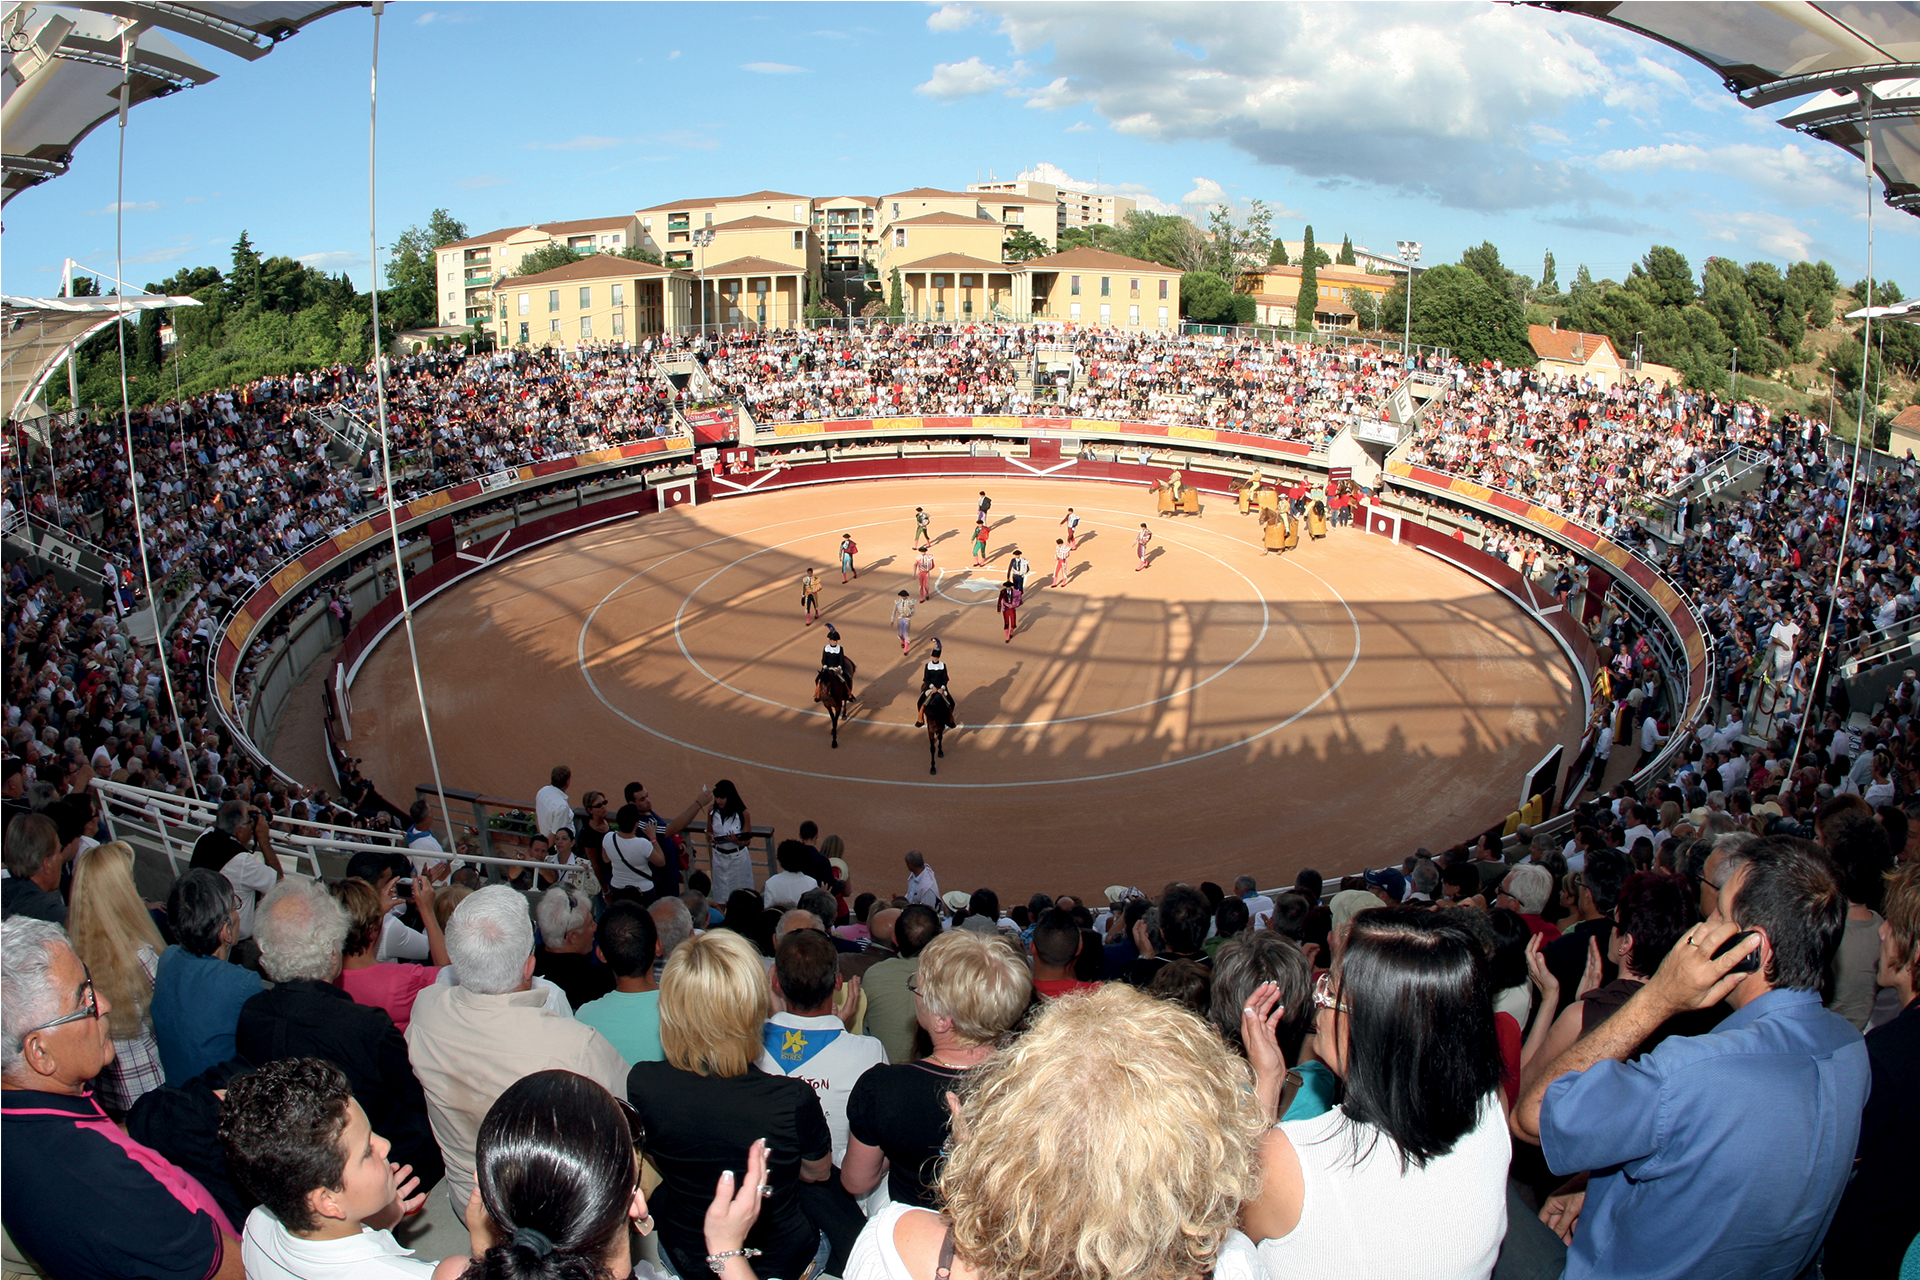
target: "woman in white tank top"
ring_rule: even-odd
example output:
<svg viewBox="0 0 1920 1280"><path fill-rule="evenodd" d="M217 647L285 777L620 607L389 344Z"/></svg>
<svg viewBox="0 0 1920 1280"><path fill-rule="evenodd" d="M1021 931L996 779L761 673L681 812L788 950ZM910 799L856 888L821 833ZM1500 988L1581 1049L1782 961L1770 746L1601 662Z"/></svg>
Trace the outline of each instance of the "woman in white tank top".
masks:
<svg viewBox="0 0 1920 1280"><path fill-rule="evenodd" d="M1441 916L1419 909L1391 908L1356 915L1339 964L1316 988L1316 1043L1321 1059L1344 1081L1343 1103L1317 1118L1277 1125L1265 1141L1263 1192L1243 1208L1242 1223L1272 1275L1339 1276L1343 1280L1487 1280L1506 1232L1506 1176L1511 1155L1487 962L1473 937ZM1279 1096L1269 1077L1285 1070L1270 1030L1274 991L1262 988L1251 1002L1245 1033L1264 1099ZM1414 1206L1447 1205L1447 1229L1439 1232Z"/></svg>

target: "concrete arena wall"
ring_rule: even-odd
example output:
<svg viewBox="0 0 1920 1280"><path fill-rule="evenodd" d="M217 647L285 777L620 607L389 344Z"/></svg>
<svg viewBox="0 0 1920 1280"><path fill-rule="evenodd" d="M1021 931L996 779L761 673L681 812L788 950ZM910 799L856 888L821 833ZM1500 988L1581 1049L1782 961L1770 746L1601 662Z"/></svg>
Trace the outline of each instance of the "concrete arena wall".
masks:
<svg viewBox="0 0 1920 1280"><path fill-rule="evenodd" d="M1224 496L1250 467L1324 476L1327 462L1306 444L1239 432L1081 419L927 417L783 423L758 427L754 444L761 449L802 451L737 478L699 469L692 481L696 502L708 502L778 488L923 475L1019 478L1041 476L1148 485L1178 463L1201 491ZM1685 717L1689 723L1706 707L1711 677L1704 628L1689 603L1655 568L1612 540L1545 509L1445 473L1397 463L1387 468L1394 487L1432 494L1558 544L1603 569L1665 619L1685 661ZM230 728L258 754L253 731L271 728L284 704L284 694L243 728L233 713L233 682L251 634L314 580L388 530L384 510L285 564L245 599L229 620L210 662L217 707ZM565 479L656 462L682 471L696 456L691 439L657 440L519 467L422 496L398 510L402 532L466 508ZM667 506L662 488L650 486L517 525L477 555L436 544L432 562L409 579L409 597L415 604L519 551L613 520L637 518ZM1591 640L1577 622L1503 562L1389 505L1364 507L1364 530L1442 553L1522 601L1566 646L1589 677L1598 659ZM849 437L892 443L960 436L1028 444L1032 461L987 454L933 453L870 457L835 443ZM400 617L399 594L393 592L357 612L339 658L351 673ZM272 684L290 689L325 645L314 638L284 650ZM1081 444L1137 450L1134 460L1080 460ZM1189 457L1153 459L1175 449Z"/></svg>

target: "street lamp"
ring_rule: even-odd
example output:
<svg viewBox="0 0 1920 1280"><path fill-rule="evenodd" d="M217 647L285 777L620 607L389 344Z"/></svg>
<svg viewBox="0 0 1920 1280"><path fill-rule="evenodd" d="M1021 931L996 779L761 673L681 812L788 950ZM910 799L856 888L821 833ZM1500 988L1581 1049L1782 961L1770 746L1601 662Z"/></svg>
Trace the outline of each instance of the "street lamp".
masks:
<svg viewBox="0 0 1920 1280"><path fill-rule="evenodd" d="M704 338L707 325L706 318L704 282L704 254L706 247L713 243L714 233L710 228L702 228L692 232L692 242L699 250L698 284L699 300L700 334Z"/></svg>
<svg viewBox="0 0 1920 1280"><path fill-rule="evenodd" d="M1420 257L1421 242L1403 241L1396 241L1400 259L1407 268L1405 332L1403 339L1403 356L1408 367L1412 364L1410 332L1411 297L1414 268Z"/></svg>
<svg viewBox="0 0 1920 1280"><path fill-rule="evenodd" d="M1642 343L1643 331L1635 331L1635 346L1634 369L1637 374L1641 371L1643 360Z"/></svg>

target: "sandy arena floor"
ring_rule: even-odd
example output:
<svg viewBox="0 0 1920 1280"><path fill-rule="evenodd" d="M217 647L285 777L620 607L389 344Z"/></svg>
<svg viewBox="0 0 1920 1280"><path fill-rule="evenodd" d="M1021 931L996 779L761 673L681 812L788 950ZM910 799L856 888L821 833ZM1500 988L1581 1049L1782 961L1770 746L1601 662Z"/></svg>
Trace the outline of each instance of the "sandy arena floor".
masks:
<svg viewBox="0 0 1920 1280"><path fill-rule="evenodd" d="M1347 529L1285 556L1262 554L1255 522L1216 497L1201 518L1158 519L1141 489L1087 483L993 482L991 566L971 569L968 544L978 483L962 479L838 484L679 508L542 547L450 588L420 609L415 630L446 785L529 801L555 763L572 765L575 797L642 779L669 816L715 778L733 779L756 821L788 837L805 817L845 839L856 889L899 891L904 850L923 849L946 889L992 883L1009 903L1037 890L1091 894L1114 882L1157 890L1171 879L1288 883L1301 865L1334 875L1462 838L1515 808L1522 777L1555 743L1577 743L1579 689L1560 647L1504 596L1425 554ZM353 751L386 794L403 805L430 775L403 630L396 628L367 660L353 689ZM859 666L858 703L835 751L811 692L825 624L803 625L797 583L810 565L821 572L823 609ZM921 667L932 636L942 638L962 721L932 777L924 732L912 726ZM903 657L888 618L897 590L914 589L909 542L915 504L931 512L938 590L916 613L912 655ZM1016 636L1005 643L994 598L1016 543L1034 564ZM1049 586L1058 521L1071 504L1084 520L1066 586ZM842 532L859 542L859 578L842 586L836 559ZM1155 533L1151 568L1136 573L1133 540L1143 519Z"/></svg>

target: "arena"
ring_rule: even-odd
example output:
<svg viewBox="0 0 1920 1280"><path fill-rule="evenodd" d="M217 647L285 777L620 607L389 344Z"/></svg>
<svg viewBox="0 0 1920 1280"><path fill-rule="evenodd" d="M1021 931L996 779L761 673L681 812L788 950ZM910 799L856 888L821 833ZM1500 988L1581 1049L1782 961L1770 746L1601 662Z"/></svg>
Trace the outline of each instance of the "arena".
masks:
<svg viewBox="0 0 1920 1280"><path fill-rule="evenodd" d="M1585 721L1575 670L1550 633L1485 583L1418 551L1342 527L1286 556L1263 552L1256 523L1220 495L1197 518L1159 519L1142 487L993 481L991 565L974 569L967 549L979 486L962 476L823 485L688 507L546 545L447 589L422 609L415 625L444 776L488 795L522 795L552 763L601 779L643 778L666 810L721 775L734 780L754 811L784 827L808 817L843 837L861 883L888 882L904 849L919 848L957 884L988 883L1016 895L1097 881L1147 884L1217 863L1223 847L1255 846L1277 880L1310 863L1333 875L1373 864L1443 833L1477 832L1520 804L1520 779L1554 745L1576 746ZM384 786L429 778L405 638L396 630L366 660L353 687L353 752ZM928 776L927 741L913 723L922 664L932 637L942 640L964 730L948 736L938 776ZM860 704L834 752L811 690L827 623L859 664ZM929 511L937 563L933 597L915 613L913 655L902 657L889 612L898 590L912 590L914 507ZM994 601L1016 546L1035 564L1014 639L1006 642ZM1049 586L1059 522L1071 505L1084 521L1064 586ZM809 567L824 573L823 624L808 626L798 608L798 584ZM835 561L842 533L857 539L860 576L843 587ZM1143 520L1154 532L1149 570L1135 571L1135 536ZM1373 813L1363 842L1351 839L1356 812Z"/></svg>

